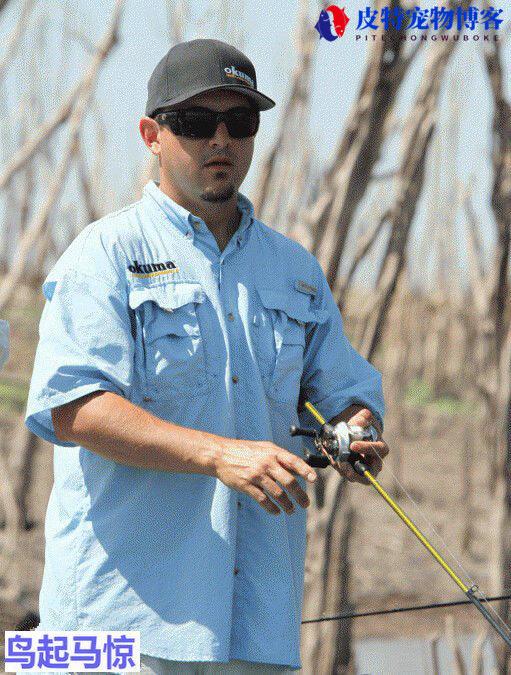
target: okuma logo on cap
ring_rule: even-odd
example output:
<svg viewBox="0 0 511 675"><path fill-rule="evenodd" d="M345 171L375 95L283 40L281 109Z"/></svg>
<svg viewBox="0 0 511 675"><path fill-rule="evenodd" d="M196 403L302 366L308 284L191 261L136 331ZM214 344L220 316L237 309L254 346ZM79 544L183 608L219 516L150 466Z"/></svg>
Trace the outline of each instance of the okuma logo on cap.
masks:
<svg viewBox="0 0 511 675"><path fill-rule="evenodd" d="M253 88L255 88L255 85L253 79L245 73L239 70L233 65L225 68L224 67L224 71L228 77L239 79L243 81L247 84Z"/></svg>

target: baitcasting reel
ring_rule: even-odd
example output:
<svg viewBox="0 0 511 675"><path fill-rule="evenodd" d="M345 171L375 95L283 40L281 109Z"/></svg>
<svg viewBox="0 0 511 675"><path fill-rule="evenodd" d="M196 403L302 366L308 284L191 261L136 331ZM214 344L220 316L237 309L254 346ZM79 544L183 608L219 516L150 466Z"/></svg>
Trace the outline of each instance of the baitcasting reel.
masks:
<svg viewBox="0 0 511 675"><path fill-rule="evenodd" d="M333 426L327 423L323 424L319 432L315 429L290 426L290 436L307 436L313 438L314 444L319 454L314 454L305 450L305 460L310 466L324 468L337 462L349 462L357 472L362 475L367 468L361 460L360 454L350 450L351 443L355 441L377 441L378 433L374 426L364 427L357 425L350 425L342 421Z"/></svg>

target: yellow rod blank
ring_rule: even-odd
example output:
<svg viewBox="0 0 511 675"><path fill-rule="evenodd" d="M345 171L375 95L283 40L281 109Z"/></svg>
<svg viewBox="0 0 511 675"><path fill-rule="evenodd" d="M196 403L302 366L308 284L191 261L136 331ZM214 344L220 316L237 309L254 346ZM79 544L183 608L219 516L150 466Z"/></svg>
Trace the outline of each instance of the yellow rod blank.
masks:
<svg viewBox="0 0 511 675"><path fill-rule="evenodd" d="M409 518L387 493L376 479L367 469L363 474L399 517L442 567L465 594L469 589L461 580L437 551ZM320 424L325 424L326 421L310 402L305 402L305 407L314 417Z"/></svg>
<svg viewBox="0 0 511 675"><path fill-rule="evenodd" d="M304 406L313 416L318 422L322 425L326 423L326 421L319 412L309 401L305 402Z"/></svg>
<svg viewBox="0 0 511 675"><path fill-rule="evenodd" d="M436 550L402 510L386 492L376 479L372 475L367 469L363 475L368 479L378 492L413 533L443 568L451 577L465 594L469 589L459 578Z"/></svg>

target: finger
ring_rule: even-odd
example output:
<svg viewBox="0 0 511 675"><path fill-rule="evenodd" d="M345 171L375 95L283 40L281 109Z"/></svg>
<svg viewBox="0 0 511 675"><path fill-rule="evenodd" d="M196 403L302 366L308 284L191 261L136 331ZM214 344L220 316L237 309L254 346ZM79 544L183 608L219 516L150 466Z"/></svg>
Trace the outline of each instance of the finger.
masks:
<svg viewBox="0 0 511 675"><path fill-rule="evenodd" d="M284 489L267 475L263 475L260 480L259 484L267 494L289 514L294 513L294 506Z"/></svg>
<svg viewBox="0 0 511 675"><path fill-rule="evenodd" d="M385 441L381 439L375 441L368 441L377 453L382 459L386 457L389 453L389 448Z"/></svg>
<svg viewBox="0 0 511 675"><path fill-rule="evenodd" d="M363 408L357 412L354 416L349 419L348 424L353 425L358 425L364 427L369 426L373 422L374 418L372 413L368 408Z"/></svg>
<svg viewBox="0 0 511 675"><path fill-rule="evenodd" d="M376 475L378 473L382 470L383 466L382 460L374 450L374 448L369 448L368 452L364 452L364 461L371 472Z"/></svg>
<svg viewBox="0 0 511 675"><path fill-rule="evenodd" d="M350 482L357 482L363 484L369 484L369 481L367 479L356 472L351 463L342 462L337 464L340 470L339 472Z"/></svg>
<svg viewBox="0 0 511 675"><path fill-rule="evenodd" d="M351 464L344 462L338 465L341 471L348 481L360 483L365 485L369 484L368 479L362 476L355 471Z"/></svg>
<svg viewBox="0 0 511 675"><path fill-rule="evenodd" d="M317 478L317 473L302 459L292 453L287 451L277 453L276 457L278 461L284 468L294 472L310 482L314 482Z"/></svg>
<svg viewBox="0 0 511 675"><path fill-rule="evenodd" d="M383 466L381 459L377 455L373 454L369 451L370 452L364 453L362 460L370 472L374 475L376 475L382 470Z"/></svg>
<svg viewBox="0 0 511 675"><path fill-rule="evenodd" d="M383 465L382 458L388 454L388 448L384 442L355 441L350 445L350 449L355 452L360 453L366 463L370 463L373 468L381 472Z"/></svg>
<svg viewBox="0 0 511 675"><path fill-rule="evenodd" d="M356 477L354 478L352 482L356 482L361 484L364 485L369 485L370 483L370 481L364 476L359 475L361 474L356 474Z"/></svg>
<svg viewBox="0 0 511 675"><path fill-rule="evenodd" d="M246 490L247 494L254 498L256 502L260 504L263 508L271 514L277 515L280 514L280 510L277 505L273 503L265 493L264 491L254 485L250 485Z"/></svg>
<svg viewBox="0 0 511 675"><path fill-rule="evenodd" d="M379 455L379 449L377 450L373 447L377 443L371 443L367 441L358 441L351 444L350 449L352 451L360 454L361 461L365 464L373 476L377 476L383 468L383 463ZM364 485L367 485L367 480L364 478Z"/></svg>
<svg viewBox="0 0 511 675"><path fill-rule="evenodd" d="M353 468L352 465L346 462L338 462L337 464L340 474L348 480L352 482L356 480L357 474Z"/></svg>
<svg viewBox="0 0 511 675"><path fill-rule="evenodd" d="M285 489L287 493L291 494L300 506L307 508L310 504L309 498L296 479L294 475L282 467L278 463L276 465L270 468L268 472L272 478L279 482Z"/></svg>

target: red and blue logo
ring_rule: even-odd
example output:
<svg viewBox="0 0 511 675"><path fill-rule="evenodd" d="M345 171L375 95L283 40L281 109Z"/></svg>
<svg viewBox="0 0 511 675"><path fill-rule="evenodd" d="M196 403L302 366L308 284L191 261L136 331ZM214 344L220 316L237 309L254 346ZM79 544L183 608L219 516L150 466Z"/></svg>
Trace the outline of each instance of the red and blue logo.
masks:
<svg viewBox="0 0 511 675"><path fill-rule="evenodd" d="M340 8L334 5L330 5L326 9L321 11L317 22L315 28L318 32L321 40L322 37L329 41L333 41L343 36L346 27L350 19L348 17L345 12L345 8Z"/></svg>

